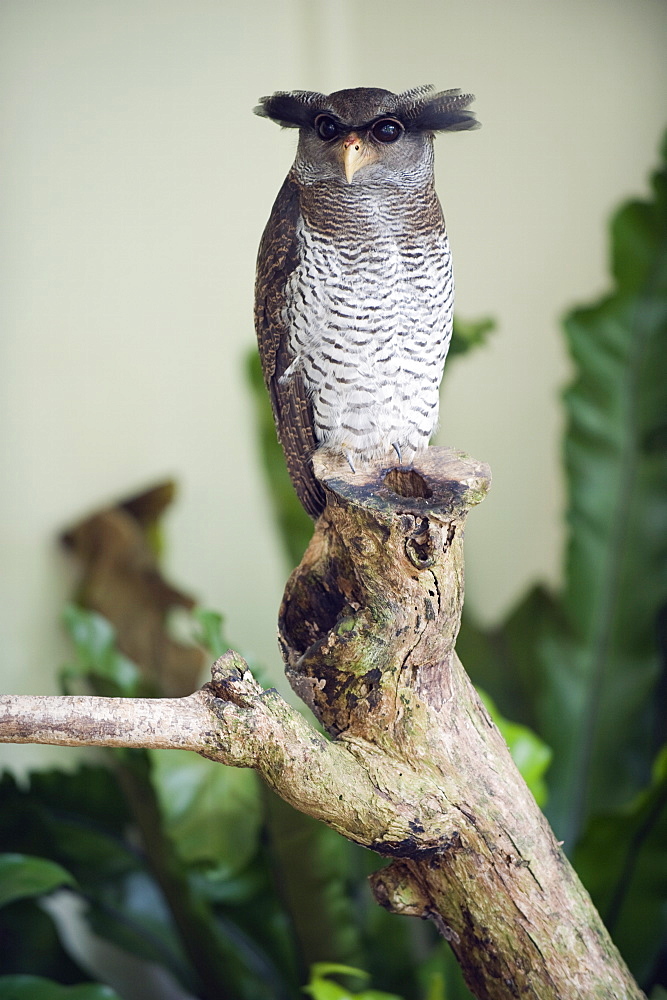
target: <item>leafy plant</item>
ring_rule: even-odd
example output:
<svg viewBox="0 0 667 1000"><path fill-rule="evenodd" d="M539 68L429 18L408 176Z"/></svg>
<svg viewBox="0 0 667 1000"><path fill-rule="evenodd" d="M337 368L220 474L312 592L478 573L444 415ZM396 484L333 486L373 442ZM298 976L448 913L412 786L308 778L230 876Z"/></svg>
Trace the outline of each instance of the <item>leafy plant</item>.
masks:
<svg viewBox="0 0 667 1000"><path fill-rule="evenodd" d="M110 988L94 984L79 982L87 977L61 948L55 927L49 916L39 907L39 901L59 889L75 887L75 878L61 866L44 858L17 853L0 855L0 941L2 945L0 963L0 973L0 1000L120 1000ZM40 971L50 967L67 982L80 984L64 986L43 977L10 973L29 956Z"/></svg>
<svg viewBox="0 0 667 1000"><path fill-rule="evenodd" d="M365 971L335 963L317 963L312 966L310 980L302 991L316 1000L402 1000L396 995L373 989L364 989L360 991L352 991L348 988L340 985L330 978L334 975L355 979L368 980L369 976Z"/></svg>

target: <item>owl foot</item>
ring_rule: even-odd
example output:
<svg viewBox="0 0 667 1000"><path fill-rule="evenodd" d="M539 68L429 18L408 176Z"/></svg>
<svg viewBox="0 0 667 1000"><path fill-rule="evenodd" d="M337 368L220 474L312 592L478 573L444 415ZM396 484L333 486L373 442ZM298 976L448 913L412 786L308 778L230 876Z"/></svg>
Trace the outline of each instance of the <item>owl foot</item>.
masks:
<svg viewBox="0 0 667 1000"><path fill-rule="evenodd" d="M392 446L394 450L396 453L398 459L399 465L402 464L402 458L401 451L400 447L398 443L393 443Z"/></svg>
<svg viewBox="0 0 667 1000"><path fill-rule="evenodd" d="M351 455L349 451L344 451L344 455L352 472L356 474L356 469L353 463Z"/></svg>

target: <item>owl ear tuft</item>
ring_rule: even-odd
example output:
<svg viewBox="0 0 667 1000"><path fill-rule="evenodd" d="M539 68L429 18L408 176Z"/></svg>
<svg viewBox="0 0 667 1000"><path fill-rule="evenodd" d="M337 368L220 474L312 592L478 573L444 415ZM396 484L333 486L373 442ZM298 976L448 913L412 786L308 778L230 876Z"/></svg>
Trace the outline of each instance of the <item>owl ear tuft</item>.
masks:
<svg viewBox="0 0 667 1000"><path fill-rule="evenodd" d="M260 116L270 118L282 126L290 128L299 128L312 126L316 112L327 106L328 101L326 95L314 92L301 91L277 92L270 96L261 98L258 106L254 108L254 113Z"/></svg>
<svg viewBox="0 0 667 1000"><path fill-rule="evenodd" d="M398 96L397 111L408 130L429 131L454 131L478 128L479 124L474 113L467 109L474 99L472 94L463 94L457 89L444 91L432 94L433 87L419 87Z"/></svg>

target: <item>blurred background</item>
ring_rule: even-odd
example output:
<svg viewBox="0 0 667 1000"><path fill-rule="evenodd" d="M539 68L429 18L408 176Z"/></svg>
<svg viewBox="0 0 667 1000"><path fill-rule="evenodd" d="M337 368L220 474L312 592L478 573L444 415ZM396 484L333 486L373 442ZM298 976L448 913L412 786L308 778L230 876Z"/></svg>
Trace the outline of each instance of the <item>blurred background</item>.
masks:
<svg viewBox="0 0 667 1000"><path fill-rule="evenodd" d="M204 603L225 613L229 635L238 648L262 661L282 686L274 624L287 569L271 518L244 363L254 341L252 306L255 253L271 205L292 159L297 136L251 114L258 97L279 89L331 90L368 84L398 91L424 82L474 92L482 130L440 137L436 142L437 184L453 246L459 317L493 316L499 325L486 346L455 362L446 378L438 442L461 448L492 464L493 492L470 519L467 537L467 603L483 623L498 621L531 581L558 582L563 538L559 393L570 372L558 319L568 306L599 295L608 287L606 221L621 199L644 192L665 120L667 7L662 0L560 0L433 2L429 0L259 0L242 6L211 0L59 0L4 0L0 6L1 280L0 401L2 424L0 505L2 690L11 693L56 691L55 670L67 651L59 620L76 572L55 541L59 531L89 511L170 475L181 489L167 520L166 574ZM27 766L65 752L27 746L1 749L2 760Z"/></svg>

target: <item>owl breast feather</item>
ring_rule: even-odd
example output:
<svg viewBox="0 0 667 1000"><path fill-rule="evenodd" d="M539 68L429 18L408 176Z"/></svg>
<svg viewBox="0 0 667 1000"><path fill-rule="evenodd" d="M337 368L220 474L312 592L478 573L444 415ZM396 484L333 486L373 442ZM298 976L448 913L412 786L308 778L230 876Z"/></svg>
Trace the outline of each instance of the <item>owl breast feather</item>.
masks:
<svg viewBox="0 0 667 1000"><path fill-rule="evenodd" d="M437 425L440 383L451 336L453 307L453 283L450 250L444 229L428 233L393 232L389 225L365 226L357 236L347 231L344 238L315 230L301 217L297 229L299 263L288 279L284 319L294 360L291 370L300 370L312 400L315 436L319 444L359 462L378 460L398 450L404 462L411 462L417 452L426 447Z"/></svg>

